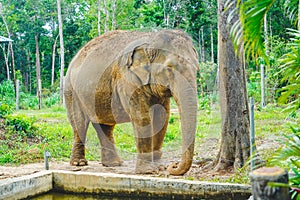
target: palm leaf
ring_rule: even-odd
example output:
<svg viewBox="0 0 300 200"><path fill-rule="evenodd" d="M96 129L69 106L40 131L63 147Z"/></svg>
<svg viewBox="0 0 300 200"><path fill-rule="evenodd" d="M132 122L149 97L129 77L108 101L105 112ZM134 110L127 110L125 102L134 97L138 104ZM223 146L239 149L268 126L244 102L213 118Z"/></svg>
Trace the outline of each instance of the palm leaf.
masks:
<svg viewBox="0 0 300 200"><path fill-rule="evenodd" d="M276 163L278 161L283 161L289 159L293 164L297 164L296 166L298 167L299 162L300 158L300 132L298 129L291 127L292 133L293 134L286 135L288 134L284 134L282 135L286 138L286 142L282 149L281 147L279 152L275 154L272 160L272 162ZM295 158L296 158L296 160L292 159Z"/></svg>
<svg viewBox="0 0 300 200"><path fill-rule="evenodd" d="M294 23L295 26L297 26L298 18L298 0L282 0L282 3L284 10L285 15L288 16L288 17L292 23Z"/></svg>
<svg viewBox="0 0 300 200"><path fill-rule="evenodd" d="M276 0L243 0L245 1L238 0L238 4L237 4L239 12L240 21L235 22L235 23L231 28L231 35L233 36L233 40L236 47L244 45L245 54L247 59L254 58L263 57L267 62L268 60L265 51L264 45L263 27L264 17L268 11L275 1Z"/></svg>
<svg viewBox="0 0 300 200"><path fill-rule="evenodd" d="M283 57L279 60L281 64L278 74L281 74L282 78L281 82L287 85L283 87L283 88L278 91L282 94L281 95L279 99L279 102L283 102L285 103L291 101L290 106L296 110L300 107L300 99L298 95L300 94L300 31L292 29L288 29L291 36L291 41L288 45L290 48L290 52L289 52L282 56Z"/></svg>

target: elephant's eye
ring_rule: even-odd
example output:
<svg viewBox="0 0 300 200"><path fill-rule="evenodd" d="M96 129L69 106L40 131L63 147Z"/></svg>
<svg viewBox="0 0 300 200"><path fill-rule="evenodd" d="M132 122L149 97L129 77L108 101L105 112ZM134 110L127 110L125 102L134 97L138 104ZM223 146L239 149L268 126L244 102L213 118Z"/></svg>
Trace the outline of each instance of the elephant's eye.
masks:
<svg viewBox="0 0 300 200"><path fill-rule="evenodd" d="M173 60L169 59L167 59L164 64L165 64L166 67L173 69L175 69L176 64L175 63Z"/></svg>
<svg viewBox="0 0 300 200"><path fill-rule="evenodd" d="M175 68L173 65L169 64L168 63L167 67L173 69Z"/></svg>

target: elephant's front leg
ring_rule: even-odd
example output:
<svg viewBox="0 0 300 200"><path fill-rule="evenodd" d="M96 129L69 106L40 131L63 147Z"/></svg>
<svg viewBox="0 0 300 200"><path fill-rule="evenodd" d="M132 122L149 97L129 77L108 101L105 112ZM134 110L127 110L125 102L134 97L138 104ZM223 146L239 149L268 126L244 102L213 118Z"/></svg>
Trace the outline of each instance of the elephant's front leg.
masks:
<svg viewBox="0 0 300 200"><path fill-rule="evenodd" d="M93 123L93 125L97 132L98 137L100 141L101 147L101 160L103 165L109 167L116 166L120 166L122 163L123 162L118 155L116 146L115 145L115 141L113 136L113 132L114 126L107 125L101 124Z"/></svg>
<svg viewBox="0 0 300 200"><path fill-rule="evenodd" d="M153 144L154 160L158 160L161 158L162 154L162 147L165 136L167 129L169 119L170 111L170 102L169 98L164 100L159 104L156 104L151 107L151 111L150 113L151 115Z"/></svg>
<svg viewBox="0 0 300 200"><path fill-rule="evenodd" d="M156 113L151 106L151 102L146 98L144 99L140 96L139 98L135 98L136 102L131 108L131 112L130 114L134 128L137 150L137 154L136 173L157 173L159 168L155 160L159 159L161 155L161 146L163 138L165 133L165 128L163 132L159 131L155 133L156 130L153 124L157 120L153 120L153 114ZM164 124L163 122L159 124Z"/></svg>
<svg viewBox="0 0 300 200"><path fill-rule="evenodd" d="M150 118L146 117L146 119L138 120L134 120L133 123L136 141L137 151L137 152L136 173L141 174L149 174L157 173L159 168L155 165L154 160L154 153L153 149L154 145L153 142L152 127L150 122Z"/></svg>

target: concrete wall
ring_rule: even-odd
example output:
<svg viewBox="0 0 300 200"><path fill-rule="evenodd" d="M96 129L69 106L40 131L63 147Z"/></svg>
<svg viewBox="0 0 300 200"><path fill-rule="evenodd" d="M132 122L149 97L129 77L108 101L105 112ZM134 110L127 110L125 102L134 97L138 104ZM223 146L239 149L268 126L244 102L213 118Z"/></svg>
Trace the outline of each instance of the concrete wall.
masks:
<svg viewBox="0 0 300 200"><path fill-rule="evenodd" d="M51 190L61 191L75 193L100 194L108 194L114 196L125 196L152 197L176 198L185 199L226 199L228 200L233 199L240 200L247 199L251 194L251 186L249 185L218 183L193 181L178 179L159 178L133 175L126 175L107 173L72 172L69 171L43 171L35 174L17 178L0 180L0 199L22 199L47 192Z"/></svg>
<svg viewBox="0 0 300 200"><path fill-rule="evenodd" d="M112 194L116 196L130 195L134 194L138 196L168 197L175 197L187 199L195 198L238 199L238 200L247 199L251 194L251 186L249 185L232 184L207 182L193 181L178 179L157 178L132 175L113 174L109 173L67 172L56 171L53 173L54 189L58 190L79 193L102 194Z"/></svg>
<svg viewBox="0 0 300 200"><path fill-rule="evenodd" d="M52 172L47 171L45 172L41 172L31 175L15 178L5 179L0 181L0 198L1 200L18 199L23 199L27 197L32 196L39 194L45 193L53 188L52 180L53 180Z"/></svg>

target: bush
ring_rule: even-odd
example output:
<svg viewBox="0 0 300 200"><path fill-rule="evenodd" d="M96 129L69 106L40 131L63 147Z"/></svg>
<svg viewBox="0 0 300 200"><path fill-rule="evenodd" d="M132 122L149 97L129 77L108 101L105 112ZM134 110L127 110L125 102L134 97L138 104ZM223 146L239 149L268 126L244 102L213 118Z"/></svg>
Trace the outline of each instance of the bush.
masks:
<svg viewBox="0 0 300 200"><path fill-rule="evenodd" d="M38 107L38 98L35 96L33 96L27 93L21 92L20 93L20 109L37 109Z"/></svg>
<svg viewBox="0 0 300 200"><path fill-rule="evenodd" d="M20 115L7 115L5 121L5 125L7 125L7 129L12 132L16 133L22 137L32 137L35 135L35 131L37 131L37 127L34 124L36 120L34 118L30 118L24 115L18 114Z"/></svg>
<svg viewBox="0 0 300 200"><path fill-rule="evenodd" d="M3 118L7 115L12 113L13 111L13 107L12 107L7 104L1 103L0 101L0 118Z"/></svg>
<svg viewBox="0 0 300 200"><path fill-rule="evenodd" d="M10 106L16 105L15 104L15 94L13 82L9 80L5 81L3 81L0 85L0 101Z"/></svg>
<svg viewBox="0 0 300 200"><path fill-rule="evenodd" d="M50 95L45 99L45 105L48 107L52 107L54 105L58 104L60 101L60 94L58 93L54 93Z"/></svg>

